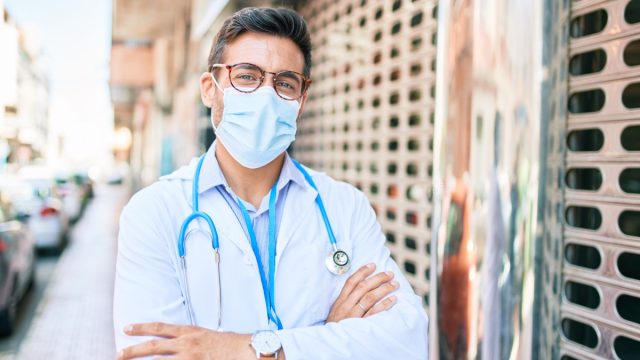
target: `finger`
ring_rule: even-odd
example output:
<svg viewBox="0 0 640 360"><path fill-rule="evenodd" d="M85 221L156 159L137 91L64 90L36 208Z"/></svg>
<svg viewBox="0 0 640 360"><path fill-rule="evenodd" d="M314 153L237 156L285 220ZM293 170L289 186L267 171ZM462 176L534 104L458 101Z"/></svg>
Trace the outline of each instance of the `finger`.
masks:
<svg viewBox="0 0 640 360"><path fill-rule="evenodd" d="M356 303L356 304L352 311L351 310L351 315L357 317L361 317L365 314L368 309L368 308L359 303Z"/></svg>
<svg viewBox="0 0 640 360"><path fill-rule="evenodd" d="M170 324L159 322L153 322L149 323L144 323L132 324L124 328L124 332L128 335L141 336L139 335L148 336L157 336L161 337L170 338L176 337L183 334L188 331L192 328L191 326L177 325Z"/></svg>
<svg viewBox="0 0 640 360"><path fill-rule="evenodd" d="M124 360L153 355L169 355L177 353L177 344L175 340L171 339L155 339L125 348L118 354L118 360Z"/></svg>
<svg viewBox="0 0 640 360"><path fill-rule="evenodd" d="M365 313L367 311L381 300L397 289L400 285L395 281L389 281L372 290L368 292L359 300L358 304L361 304L361 307L365 309Z"/></svg>
<svg viewBox="0 0 640 360"><path fill-rule="evenodd" d="M376 304L367 311L363 317L368 317L387 310L394 306L397 301L397 297L395 296L391 296Z"/></svg>
<svg viewBox="0 0 640 360"><path fill-rule="evenodd" d="M346 281L337 299L347 298L352 292L358 284L364 280L375 271L375 267L376 267L374 263L370 263L365 265L360 268L349 277Z"/></svg>
<svg viewBox="0 0 640 360"><path fill-rule="evenodd" d="M363 301L361 300L367 293L392 280L394 276L393 272L388 271L379 273L364 280L359 283L352 292L347 300L347 304L355 304ZM371 306L377 302L381 297L378 299L373 299L372 295L368 295L369 299L366 303L363 303L363 305Z"/></svg>

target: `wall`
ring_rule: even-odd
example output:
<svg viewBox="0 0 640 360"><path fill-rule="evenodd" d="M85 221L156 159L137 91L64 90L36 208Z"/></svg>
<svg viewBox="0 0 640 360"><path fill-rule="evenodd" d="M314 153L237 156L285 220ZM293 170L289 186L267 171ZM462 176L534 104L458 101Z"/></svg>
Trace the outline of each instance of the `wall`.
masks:
<svg viewBox="0 0 640 360"><path fill-rule="evenodd" d="M434 112L436 1L371 1L351 0L347 1L310 1L299 9L308 22L312 34L313 56L312 83L304 113L299 123L297 139L293 148L294 155L301 161L334 177L351 183L364 191L376 211L392 255L428 308L429 303L430 273L432 138Z"/></svg>

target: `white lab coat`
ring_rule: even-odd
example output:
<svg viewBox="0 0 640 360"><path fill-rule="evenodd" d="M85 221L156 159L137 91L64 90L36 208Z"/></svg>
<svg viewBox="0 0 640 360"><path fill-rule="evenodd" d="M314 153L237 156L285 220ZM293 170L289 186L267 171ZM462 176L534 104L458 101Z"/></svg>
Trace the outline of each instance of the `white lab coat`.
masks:
<svg viewBox="0 0 640 360"><path fill-rule="evenodd" d="M421 305L421 300L414 292L384 245L385 239L367 198L351 185L336 181L321 173L310 171L321 194L340 248L347 251L353 261L350 272L338 277L327 270L324 261L331 248L321 215L315 202L316 192L313 188L292 183L284 206L277 242L275 285L275 304L285 329L277 332L288 360L303 359L427 359L427 316ZM191 213L191 187L197 159L134 195L121 214L114 296L114 323L117 350L149 339L144 337L130 337L121 332L126 324L157 321L178 324L189 324L182 291L184 287L177 252L177 238L182 221ZM222 330L243 333L252 333L269 327L257 264L242 226L219 192L213 189L200 192L200 208L211 216L219 233L222 283ZM378 271L392 270L400 284L397 303L391 310L366 318L356 318L325 324L328 313L348 277L361 266L374 261ZM189 291L197 325L215 329L218 315L217 278L209 231L204 222L198 220L191 223L185 244Z"/></svg>

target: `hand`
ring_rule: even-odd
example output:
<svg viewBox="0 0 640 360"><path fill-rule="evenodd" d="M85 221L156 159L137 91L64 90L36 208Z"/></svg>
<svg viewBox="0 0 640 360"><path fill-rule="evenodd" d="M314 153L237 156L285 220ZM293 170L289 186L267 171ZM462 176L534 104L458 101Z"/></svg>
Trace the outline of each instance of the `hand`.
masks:
<svg viewBox="0 0 640 360"><path fill-rule="evenodd" d="M336 322L348 318L356 318L367 317L383 311L387 310L393 306L397 300L396 296L391 296L381 300L399 287L398 283L392 280L395 275L391 272L382 272L370 277L375 269L375 264L371 263L362 267L349 277L345 283L341 292L331 308L326 322Z"/></svg>
<svg viewBox="0 0 640 360"><path fill-rule="evenodd" d="M256 359L255 354L250 345L252 335L227 332L220 332L195 326L183 326L157 322L149 323L133 324L124 329L127 335L142 336L157 336L162 338L152 340L125 348L118 355L118 360L129 359L153 355L159 356L164 355L171 355L171 358L188 359Z"/></svg>

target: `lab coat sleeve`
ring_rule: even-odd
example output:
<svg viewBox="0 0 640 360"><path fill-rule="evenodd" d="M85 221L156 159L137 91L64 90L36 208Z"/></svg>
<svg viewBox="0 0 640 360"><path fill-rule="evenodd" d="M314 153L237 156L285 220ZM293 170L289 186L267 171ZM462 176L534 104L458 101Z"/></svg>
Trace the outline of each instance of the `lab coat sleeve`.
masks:
<svg viewBox="0 0 640 360"><path fill-rule="evenodd" d="M172 232L168 225L172 223L169 217L167 207L162 200L161 189L154 185L135 194L121 213L115 278L113 314L116 350L149 340L149 337L129 336L123 333L123 329L127 324L147 322L163 322L175 324L189 324L176 271L176 267L172 260L168 240Z"/></svg>
<svg viewBox="0 0 640 360"><path fill-rule="evenodd" d="M280 330L278 332L287 360L311 359L428 359L428 344L427 337L428 319L420 298L415 293L397 265L390 256L389 250L385 246L385 238L369 202L361 192L352 189L355 199L355 209L350 234L353 238L353 259L358 262L353 264L354 270L369 262L376 262L377 271L393 271L401 287L394 293L398 298L397 302L390 310L365 318L353 318L318 326Z"/></svg>

